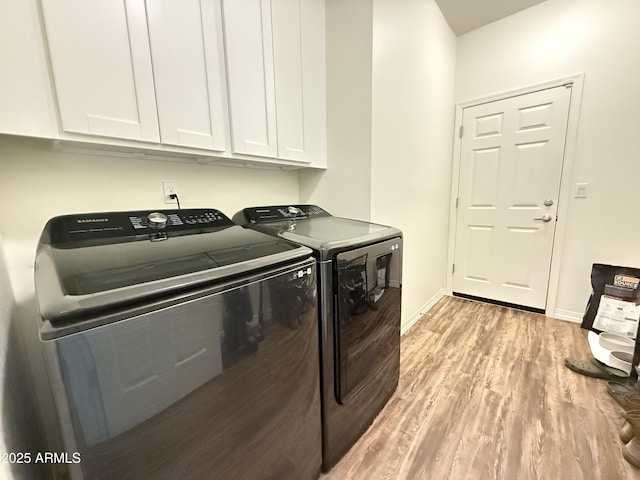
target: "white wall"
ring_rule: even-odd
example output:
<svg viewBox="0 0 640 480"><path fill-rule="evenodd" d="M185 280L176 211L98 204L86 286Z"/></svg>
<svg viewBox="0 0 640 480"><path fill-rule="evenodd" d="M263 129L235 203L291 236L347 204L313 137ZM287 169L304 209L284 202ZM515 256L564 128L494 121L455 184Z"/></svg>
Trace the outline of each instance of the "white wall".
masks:
<svg viewBox="0 0 640 480"><path fill-rule="evenodd" d="M392 225L404 230L403 288L403 329L412 316L442 295L446 275L454 100L456 39L433 0L374 0L372 147L372 221Z"/></svg>
<svg viewBox="0 0 640 480"><path fill-rule="evenodd" d="M38 321L34 295L33 270L34 254L41 231L47 220L53 216L70 213L167 208L163 201L162 181L172 181L177 183L182 208L210 207L219 209L230 217L242 207L260 204L297 203L299 198L297 173L290 171L232 168L115 157L77 154L52 150L50 141L0 135L0 191L2 195L2 211L0 215L0 230L9 274L17 308L12 318L25 345L33 380L24 380L36 385L38 398L45 424L45 431L50 435L55 425L44 365L38 342ZM55 437L49 436L48 443L55 442Z"/></svg>
<svg viewBox="0 0 640 480"><path fill-rule="evenodd" d="M0 238L0 419L0 452L29 454L32 461L20 464L0 463L0 479L45 478L49 467L33 462L37 453L45 450L39 413L34 400L34 384L28 380L30 376L27 357L23 346L24 342L19 333L19 327L16 309L2 245L2 238Z"/></svg>
<svg viewBox="0 0 640 480"><path fill-rule="evenodd" d="M640 37L640 2L636 0L548 0L527 10L459 37L455 95L456 103L584 72L585 76L580 122L576 141L573 173L562 181L575 186L575 182L589 182L589 195L585 200L572 197L569 202L555 314L580 319L590 292L590 272L592 263L597 262L640 267L640 260L637 185L640 174L640 163L636 138L640 129Z"/></svg>
<svg viewBox="0 0 640 480"><path fill-rule="evenodd" d="M326 0L325 7L326 32L327 144L327 171L300 170L300 196L302 202L318 204L334 215L369 220L371 212L371 120L372 0Z"/></svg>
<svg viewBox="0 0 640 480"><path fill-rule="evenodd" d="M3 235L9 271L17 301L21 302L33 295L33 258L39 236L46 221L53 216L70 213L176 208L163 202L162 181L176 181L182 208L212 207L230 216L245 206L297 202L299 197L297 173L292 171L224 167L150 160L70 153L53 149L51 141L0 135L0 189L3 199L3 208L0 217L0 231Z"/></svg>
<svg viewBox="0 0 640 480"><path fill-rule="evenodd" d="M327 37L327 114L328 170L324 172L300 171L300 201L319 204L335 215L357 218L395 226L404 231L403 288L403 330L418 318L417 314L444 293L448 230L448 205L450 188L456 39L433 0L326 0Z"/></svg>

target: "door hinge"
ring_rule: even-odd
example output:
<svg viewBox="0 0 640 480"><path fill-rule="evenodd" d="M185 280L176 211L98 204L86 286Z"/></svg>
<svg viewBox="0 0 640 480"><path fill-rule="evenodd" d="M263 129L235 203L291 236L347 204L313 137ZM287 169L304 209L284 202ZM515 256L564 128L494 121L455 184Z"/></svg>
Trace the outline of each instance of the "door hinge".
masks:
<svg viewBox="0 0 640 480"><path fill-rule="evenodd" d="M463 125L461 125L459 129L459 138L462 138L463 136Z"/></svg>
<svg viewBox="0 0 640 480"><path fill-rule="evenodd" d="M456 210L458 207L459 201L459 197L456 197L455 206Z"/></svg>
<svg viewBox="0 0 640 480"><path fill-rule="evenodd" d="M452 273L455 273L455 264L456 263L452 264Z"/></svg>

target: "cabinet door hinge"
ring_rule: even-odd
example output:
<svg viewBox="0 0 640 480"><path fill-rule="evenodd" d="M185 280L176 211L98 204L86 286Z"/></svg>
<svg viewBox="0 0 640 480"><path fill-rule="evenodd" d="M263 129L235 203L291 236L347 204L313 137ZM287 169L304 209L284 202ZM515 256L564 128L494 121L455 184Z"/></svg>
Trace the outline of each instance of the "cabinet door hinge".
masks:
<svg viewBox="0 0 640 480"><path fill-rule="evenodd" d="M456 197L455 206L456 210L458 208L459 202L459 197Z"/></svg>
<svg viewBox="0 0 640 480"><path fill-rule="evenodd" d="M452 264L452 273L455 273L455 264L456 263Z"/></svg>
<svg viewBox="0 0 640 480"><path fill-rule="evenodd" d="M463 136L463 126L461 125L459 129L459 137L462 138Z"/></svg>

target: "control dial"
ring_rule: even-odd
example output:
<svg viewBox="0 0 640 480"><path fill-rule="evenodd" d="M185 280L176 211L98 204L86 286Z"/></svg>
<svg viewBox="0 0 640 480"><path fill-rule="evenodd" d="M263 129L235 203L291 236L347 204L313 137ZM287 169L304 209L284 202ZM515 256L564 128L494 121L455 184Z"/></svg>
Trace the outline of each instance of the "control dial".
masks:
<svg viewBox="0 0 640 480"><path fill-rule="evenodd" d="M168 218L165 214L158 212L153 212L148 215L148 223L150 227L157 228L163 228L167 225Z"/></svg>
<svg viewBox="0 0 640 480"><path fill-rule="evenodd" d="M299 208L293 206L289 206L287 210L288 210L289 214L296 215L302 212L301 211Z"/></svg>

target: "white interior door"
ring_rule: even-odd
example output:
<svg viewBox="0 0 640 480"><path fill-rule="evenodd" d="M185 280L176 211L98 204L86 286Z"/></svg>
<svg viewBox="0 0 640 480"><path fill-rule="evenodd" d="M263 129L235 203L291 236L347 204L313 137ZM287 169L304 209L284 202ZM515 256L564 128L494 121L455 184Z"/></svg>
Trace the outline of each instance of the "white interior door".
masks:
<svg viewBox="0 0 640 480"><path fill-rule="evenodd" d="M571 91L570 86L561 86L470 107L463 109L455 252L454 257L453 292L540 309L545 308L552 251Z"/></svg>

